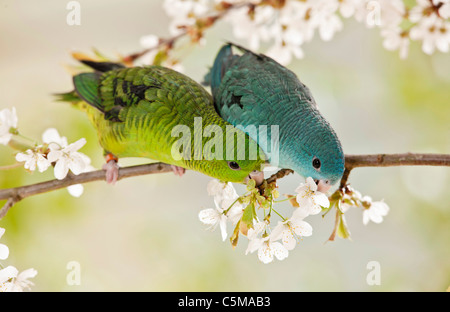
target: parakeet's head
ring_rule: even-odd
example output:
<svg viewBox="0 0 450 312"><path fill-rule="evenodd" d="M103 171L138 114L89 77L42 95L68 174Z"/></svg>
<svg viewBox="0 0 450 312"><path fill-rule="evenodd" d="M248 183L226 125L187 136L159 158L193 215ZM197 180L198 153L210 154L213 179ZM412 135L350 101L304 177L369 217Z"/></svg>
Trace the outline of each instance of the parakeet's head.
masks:
<svg viewBox="0 0 450 312"><path fill-rule="evenodd" d="M264 160L258 160L217 160L211 165L215 170L211 171L215 173L212 175L220 180L230 182L247 183L249 179L254 179L257 185L261 184L264 179L264 175L262 171L262 167L260 167L264 165Z"/></svg>
<svg viewBox="0 0 450 312"><path fill-rule="evenodd" d="M228 160L224 159L220 160L216 159L199 161L197 164L191 163L194 169L205 174L225 182L247 183L249 179L254 179L257 185L261 184L264 179L264 175L262 171L262 167L264 164L264 159L258 158L257 160L239 159L230 159Z"/></svg>
<svg viewBox="0 0 450 312"><path fill-rule="evenodd" d="M292 164L292 169L305 177L310 177L316 182L319 191L326 192L331 186L339 181L343 175L345 160L343 151L339 140L335 132L324 118L319 114L314 114L314 117L308 120L308 125L302 129L309 129L303 133L297 146L295 158Z"/></svg>
<svg viewBox="0 0 450 312"><path fill-rule="evenodd" d="M224 182L247 183L249 179L254 179L257 185L261 184L264 179L263 168L266 158L266 156L261 148L257 144L257 143L241 130L236 128L220 119L221 126L214 124L213 131L213 135L207 135L203 134L202 145L203 145L201 158L195 151L195 146L191 152L191 160L185 160L186 167L200 172ZM205 128L205 132L210 132Z"/></svg>

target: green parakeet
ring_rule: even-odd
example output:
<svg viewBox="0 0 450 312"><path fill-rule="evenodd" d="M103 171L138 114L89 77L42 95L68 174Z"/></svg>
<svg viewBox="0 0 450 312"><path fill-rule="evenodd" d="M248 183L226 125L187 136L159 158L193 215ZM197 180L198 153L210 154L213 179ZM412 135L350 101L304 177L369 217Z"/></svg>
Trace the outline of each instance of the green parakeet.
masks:
<svg viewBox="0 0 450 312"><path fill-rule="evenodd" d="M230 43L223 46L217 55L211 70L205 79L211 86L215 106L220 116L237 127L243 129L249 125L262 126L279 126L275 138L271 131L266 136L259 133L245 131L254 139L258 141L272 163L275 150L269 150L269 144L261 145L261 139L269 141L275 140L278 153L277 166L291 169L305 177L312 177L318 185L320 190L325 191L342 177L344 170L344 154L339 140L335 132L319 111L310 91L297 77L294 73L281 65L274 60L262 54L257 54ZM242 51L242 55L233 53L233 46Z"/></svg>
<svg viewBox="0 0 450 312"><path fill-rule="evenodd" d="M75 91L62 95L61 99L75 103L86 112L97 131L99 142L109 157L107 167L107 182L114 183L117 178L117 157L143 157L173 165L174 172L182 175L184 168L197 171L220 180L230 182L245 182L250 178L262 181L261 166L264 162L264 153L251 138L222 119L214 109L211 95L199 84L190 78L176 71L158 66L132 67L126 68L119 64L104 62L81 61L85 64L93 68L94 72L81 73L73 77Z"/></svg>

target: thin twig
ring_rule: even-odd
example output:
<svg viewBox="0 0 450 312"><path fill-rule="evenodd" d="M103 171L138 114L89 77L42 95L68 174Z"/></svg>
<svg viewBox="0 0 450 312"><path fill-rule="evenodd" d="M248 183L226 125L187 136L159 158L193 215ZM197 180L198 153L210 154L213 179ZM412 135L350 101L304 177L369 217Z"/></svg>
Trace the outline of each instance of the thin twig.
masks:
<svg viewBox="0 0 450 312"><path fill-rule="evenodd" d="M450 155L446 154L429 154L407 153L401 154L386 154L364 155L345 155L345 167L350 170L357 167L377 167L400 166L415 166L419 165L436 166L450 166Z"/></svg>
<svg viewBox="0 0 450 312"><path fill-rule="evenodd" d="M382 154L360 155L345 155L345 170L340 183L340 188L343 188L346 184L351 170L358 167L380 167L403 166L450 166L450 155L446 154L430 154L408 153L401 154Z"/></svg>
<svg viewBox="0 0 450 312"><path fill-rule="evenodd" d="M172 37L166 38L160 38L158 44L152 47L131 54L123 57L123 62L128 63L132 63L139 58L153 50L165 47L170 50L174 45L176 41L188 35L191 35L198 32L194 31L198 26L196 22L193 26L185 26L180 29L180 33ZM197 21L202 21L203 27L207 28L211 27L214 23L222 18L232 10L238 9L246 6L250 8L254 5L250 3L246 3L232 4L230 3L223 6L221 11L214 15L210 15L205 17L199 17ZM198 40L199 38L195 39Z"/></svg>
<svg viewBox="0 0 450 312"><path fill-rule="evenodd" d="M268 184L276 181L277 180L282 178L289 174L294 173L294 171L290 169L280 169L278 172L270 176L266 181Z"/></svg>

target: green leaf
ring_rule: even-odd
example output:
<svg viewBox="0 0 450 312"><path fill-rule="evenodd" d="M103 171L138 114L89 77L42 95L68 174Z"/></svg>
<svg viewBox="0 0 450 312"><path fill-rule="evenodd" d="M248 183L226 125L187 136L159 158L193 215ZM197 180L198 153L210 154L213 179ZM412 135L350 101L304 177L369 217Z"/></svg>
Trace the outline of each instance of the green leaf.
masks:
<svg viewBox="0 0 450 312"><path fill-rule="evenodd" d="M164 50L160 50L156 55L153 61L153 65L162 65L162 63L166 60L168 56L167 57L167 52Z"/></svg>
<svg viewBox="0 0 450 312"><path fill-rule="evenodd" d="M248 191L252 191L255 188L256 184L255 180L251 179L247 182L247 189Z"/></svg>
<svg viewBox="0 0 450 312"><path fill-rule="evenodd" d="M253 202L250 202L244 210L241 220L248 228L253 228L253 219L257 217L256 216L255 207Z"/></svg>
<svg viewBox="0 0 450 312"><path fill-rule="evenodd" d="M337 231L338 236L345 239L350 239L350 232L347 225L344 215L345 214L340 213L339 219L339 225Z"/></svg>
<svg viewBox="0 0 450 312"><path fill-rule="evenodd" d="M233 248L235 248L238 242L240 226L240 222L242 221L239 221L236 226L231 237L230 236L230 241Z"/></svg>

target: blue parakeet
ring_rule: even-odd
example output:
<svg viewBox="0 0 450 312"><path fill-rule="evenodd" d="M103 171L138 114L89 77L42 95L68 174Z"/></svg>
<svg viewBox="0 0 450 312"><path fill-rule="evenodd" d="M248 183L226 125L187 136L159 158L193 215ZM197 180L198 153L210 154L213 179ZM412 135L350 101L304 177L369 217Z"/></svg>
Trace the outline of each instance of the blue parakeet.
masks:
<svg viewBox="0 0 450 312"><path fill-rule="evenodd" d="M301 82L294 73L281 65L271 58L262 54L257 54L234 44L228 43L222 47L217 55L210 73L206 76L205 81L210 84L214 100L215 107L220 116L230 123L246 132L257 141L273 163L276 150L269 150L271 140L276 141L275 134L278 138L278 161L273 164L279 167L291 169L305 177L312 177L317 184L320 191L326 191L342 177L344 170L344 154L339 140L335 132L319 111L310 90ZM249 131L251 125L258 127L278 125L278 133L267 130L267 137L261 135L261 131ZM233 53L233 47L241 51L241 55ZM264 139L268 140L267 144L262 144Z"/></svg>

